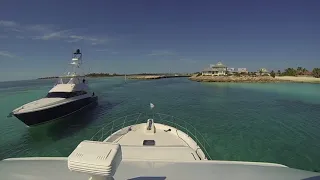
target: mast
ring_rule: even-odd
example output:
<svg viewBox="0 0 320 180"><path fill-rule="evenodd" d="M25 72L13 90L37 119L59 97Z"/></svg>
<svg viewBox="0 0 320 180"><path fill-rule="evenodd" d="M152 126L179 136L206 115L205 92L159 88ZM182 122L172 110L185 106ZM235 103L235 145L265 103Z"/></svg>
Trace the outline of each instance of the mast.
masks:
<svg viewBox="0 0 320 180"><path fill-rule="evenodd" d="M72 60L71 65L73 66L73 70L72 75L75 76L77 75L76 70L78 68L80 68L80 66L82 63L82 54L80 50L81 49L77 49L73 54L72 56Z"/></svg>

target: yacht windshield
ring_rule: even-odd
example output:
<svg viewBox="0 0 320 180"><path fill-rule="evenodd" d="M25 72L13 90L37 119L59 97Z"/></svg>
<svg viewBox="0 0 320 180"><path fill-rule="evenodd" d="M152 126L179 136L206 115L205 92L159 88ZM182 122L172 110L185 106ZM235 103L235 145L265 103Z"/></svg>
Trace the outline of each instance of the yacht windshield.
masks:
<svg viewBox="0 0 320 180"><path fill-rule="evenodd" d="M68 98L69 97L71 93L69 92L50 92L52 93L48 93L46 97L49 98Z"/></svg>
<svg viewBox="0 0 320 180"><path fill-rule="evenodd" d="M49 98L69 98L82 95L87 94L87 92L83 91L77 91L73 92L52 92L48 93L46 97Z"/></svg>

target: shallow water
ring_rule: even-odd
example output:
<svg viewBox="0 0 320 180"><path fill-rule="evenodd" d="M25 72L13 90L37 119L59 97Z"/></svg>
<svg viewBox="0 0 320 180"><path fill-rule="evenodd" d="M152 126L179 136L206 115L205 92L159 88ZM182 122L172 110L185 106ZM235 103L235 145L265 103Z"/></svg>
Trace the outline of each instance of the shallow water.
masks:
<svg viewBox="0 0 320 180"><path fill-rule="evenodd" d="M149 106L150 101L155 105L153 111L172 115L191 123L202 133L211 146L209 153L213 159L225 160L257 161L278 163L296 168L310 170L320 170L320 130L320 85L316 84L283 83L279 84L249 84L199 83L190 81L185 78L177 78L146 81L128 80L125 84L123 77L111 78L89 79L90 86L99 97L98 105L90 107L85 110L63 119L33 128L26 128L24 124L14 117L7 118L8 114L15 108L23 104L44 96L54 83L52 80L44 80L5 82L0 83L0 159L12 157L39 156L68 156L80 141L84 139L90 139L102 125L118 117L138 112L144 112L151 114Z"/></svg>

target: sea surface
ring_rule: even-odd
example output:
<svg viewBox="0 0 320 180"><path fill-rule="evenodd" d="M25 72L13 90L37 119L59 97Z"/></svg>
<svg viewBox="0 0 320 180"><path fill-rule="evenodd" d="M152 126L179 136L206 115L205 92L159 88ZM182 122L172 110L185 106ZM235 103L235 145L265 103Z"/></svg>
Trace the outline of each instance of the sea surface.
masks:
<svg viewBox="0 0 320 180"><path fill-rule="evenodd" d="M224 160L270 162L283 164L290 167L314 171L320 171L320 85L316 84L283 83L273 84L201 83L190 81L186 78L178 78L155 80L127 80L126 84L121 76L114 78L106 78L88 79L91 87L99 97L98 104L63 119L32 128L28 128L16 118L7 116L13 109L33 100L43 97L54 84L54 80L41 80L6 82L0 82L0 159L15 157L38 156L67 156L71 153L78 143L85 139L89 139L105 124L119 117L139 112L145 113L150 115L154 113L159 112L172 115L192 124L201 132L210 145L207 149L212 159ZM155 106L151 112L149 105L151 101Z"/></svg>

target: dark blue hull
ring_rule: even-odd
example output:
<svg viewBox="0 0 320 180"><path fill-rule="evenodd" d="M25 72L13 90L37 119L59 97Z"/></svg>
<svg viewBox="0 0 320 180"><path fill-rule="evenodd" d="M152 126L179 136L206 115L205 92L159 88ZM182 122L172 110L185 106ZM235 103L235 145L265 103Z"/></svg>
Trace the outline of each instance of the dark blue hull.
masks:
<svg viewBox="0 0 320 180"><path fill-rule="evenodd" d="M56 119L66 116L75 112L88 105L97 101L97 96L93 97L89 97L74 101L54 107L42 110L24 113L18 114L12 114L24 123L29 126L39 125L40 124Z"/></svg>

